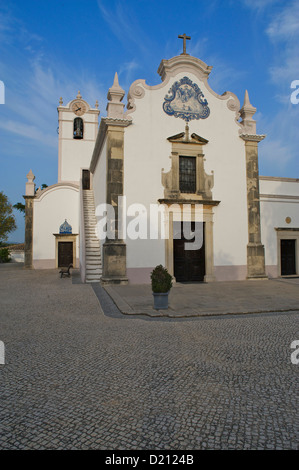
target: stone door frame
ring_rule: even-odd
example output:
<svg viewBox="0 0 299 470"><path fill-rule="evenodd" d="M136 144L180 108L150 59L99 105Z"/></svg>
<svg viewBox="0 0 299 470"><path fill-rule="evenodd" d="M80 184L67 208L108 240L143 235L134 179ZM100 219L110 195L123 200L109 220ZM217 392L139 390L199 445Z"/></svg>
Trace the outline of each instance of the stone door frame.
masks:
<svg viewBox="0 0 299 470"><path fill-rule="evenodd" d="M214 270L214 254L213 231L213 206L203 206L203 219L205 230L205 271L204 282L211 282L215 281ZM165 222L168 229L168 236L165 241L165 265L171 275L174 276L174 257L173 234L173 222L180 221L183 208L181 204L174 204L177 206L172 208L172 210L167 213ZM194 204L191 210L191 222L195 222L196 220Z"/></svg>
<svg viewBox="0 0 299 470"><path fill-rule="evenodd" d="M55 267L58 268L58 243L61 242L72 242L73 244L73 267L76 268L76 252L77 238L78 234L53 234L55 237Z"/></svg>
<svg viewBox="0 0 299 470"><path fill-rule="evenodd" d="M275 228L277 235L277 261L278 273L278 277L297 277L299 273L299 228ZM290 275L281 275L281 240L285 239L295 239L295 256L296 274Z"/></svg>

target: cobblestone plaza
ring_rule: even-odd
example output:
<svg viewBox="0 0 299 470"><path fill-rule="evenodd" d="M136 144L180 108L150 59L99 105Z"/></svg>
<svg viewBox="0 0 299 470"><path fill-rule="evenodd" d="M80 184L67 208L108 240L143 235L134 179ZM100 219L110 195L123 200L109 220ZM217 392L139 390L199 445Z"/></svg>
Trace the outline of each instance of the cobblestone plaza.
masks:
<svg viewBox="0 0 299 470"><path fill-rule="evenodd" d="M299 338L299 316L297 311L275 312L275 302L273 312L238 315L219 315L194 318L157 318L139 315L122 315L105 291L99 286L81 284L76 276L60 279L56 270L43 271L25 270L16 265L0 265L1 306L0 311L0 339L5 344L5 364L0 366L0 449L71 449L140 450L144 449L167 450L216 449L298 449L298 378L299 366L291 363L291 343Z"/></svg>

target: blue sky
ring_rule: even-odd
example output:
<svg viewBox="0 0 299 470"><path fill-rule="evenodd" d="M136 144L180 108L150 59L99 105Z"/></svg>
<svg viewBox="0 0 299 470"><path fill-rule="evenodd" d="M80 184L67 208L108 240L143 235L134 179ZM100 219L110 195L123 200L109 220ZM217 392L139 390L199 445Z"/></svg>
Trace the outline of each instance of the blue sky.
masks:
<svg viewBox="0 0 299 470"><path fill-rule="evenodd" d="M299 79L299 0L190 0L186 2L175 0L15 0L0 4L0 78L5 84L5 104L0 105L0 157L1 161L0 186L13 204L23 200L27 172L31 169L36 176L36 185L57 183L58 140L57 129L57 106L61 95L65 104L76 96L78 90L93 107L97 99L102 117L106 115L107 93L117 70L120 84L127 92L132 81L143 77L150 86L160 82L157 70L161 60L170 58L182 52L182 42L177 36L186 32L192 38L187 44L187 51L213 67L209 80L212 88L220 94L226 91L233 91L243 103L245 89L248 89L251 103L256 107L257 132L268 136L260 145L260 175L298 177L299 119L299 106L291 103L291 82ZM18 227L9 240L22 242L24 238L24 217L16 212Z"/></svg>

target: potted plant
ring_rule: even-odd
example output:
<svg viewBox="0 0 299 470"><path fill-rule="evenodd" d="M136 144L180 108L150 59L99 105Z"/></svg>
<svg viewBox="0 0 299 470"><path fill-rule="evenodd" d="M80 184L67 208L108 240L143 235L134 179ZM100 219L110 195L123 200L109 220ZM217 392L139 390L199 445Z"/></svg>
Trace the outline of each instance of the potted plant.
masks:
<svg viewBox="0 0 299 470"><path fill-rule="evenodd" d="M167 269L162 266L163 265L159 265L151 272L151 281L152 289L154 300L154 308L158 310L163 309L168 309L168 295L170 290L172 286L172 276L168 273Z"/></svg>

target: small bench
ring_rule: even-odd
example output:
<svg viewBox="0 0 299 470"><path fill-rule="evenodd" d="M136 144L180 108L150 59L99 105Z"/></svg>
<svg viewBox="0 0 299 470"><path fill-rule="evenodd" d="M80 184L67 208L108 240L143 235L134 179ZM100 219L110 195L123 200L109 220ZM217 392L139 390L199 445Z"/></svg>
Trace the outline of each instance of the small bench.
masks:
<svg viewBox="0 0 299 470"><path fill-rule="evenodd" d="M69 268L63 268L58 272L62 275L59 277L63 278L61 277L66 276L70 277L70 269L74 267L73 266L71 263L68 267Z"/></svg>

